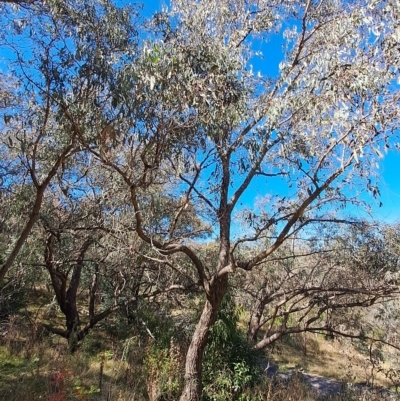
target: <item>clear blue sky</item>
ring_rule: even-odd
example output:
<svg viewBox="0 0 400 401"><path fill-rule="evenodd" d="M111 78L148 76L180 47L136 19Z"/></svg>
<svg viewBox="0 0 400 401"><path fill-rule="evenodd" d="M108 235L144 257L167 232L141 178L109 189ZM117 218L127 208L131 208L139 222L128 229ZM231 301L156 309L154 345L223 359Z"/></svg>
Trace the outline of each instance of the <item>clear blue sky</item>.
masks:
<svg viewBox="0 0 400 401"><path fill-rule="evenodd" d="M381 179L380 183L381 199L383 205L380 209L376 204L373 208L375 218L379 220L383 220L387 222L391 222L400 221L400 151L394 150L389 152L381 162L380 165Z"/></svg>

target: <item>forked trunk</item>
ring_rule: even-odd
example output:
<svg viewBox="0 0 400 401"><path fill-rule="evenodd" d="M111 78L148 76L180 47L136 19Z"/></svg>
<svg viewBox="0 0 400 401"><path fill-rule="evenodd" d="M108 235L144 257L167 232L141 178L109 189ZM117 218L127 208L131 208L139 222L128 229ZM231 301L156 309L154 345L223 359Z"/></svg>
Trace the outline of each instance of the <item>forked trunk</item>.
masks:
<svg viewBox="0 0 400 401"><path fill-rule="evenodd" d="M225 276L214 284L211 289L211 295L205 303L201 316L194 333L186 356L185 369L184 388L179 401L198 401L201 399L202 387L201 383L202 375L202 360L210 329L215 321L223 298L227 289L227 277Z"/></svg>

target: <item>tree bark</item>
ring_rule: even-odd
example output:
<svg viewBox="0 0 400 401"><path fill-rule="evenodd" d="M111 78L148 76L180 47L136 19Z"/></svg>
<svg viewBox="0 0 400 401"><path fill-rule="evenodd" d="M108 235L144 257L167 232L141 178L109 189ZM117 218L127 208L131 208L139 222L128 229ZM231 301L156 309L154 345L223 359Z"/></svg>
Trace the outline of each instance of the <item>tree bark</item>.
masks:
<svg viewBox="0 0 400 401"><path fill-rule="evenodd" d="M201 382L202 376L202 360L210 329L215 321L222 301L227 289L228 279L227 275L214 281L210 289L210 294L207 298L201 316L194 333L186 357L185 368L184 389L179 401L200 401L202 392L202 386Z"/></svg>

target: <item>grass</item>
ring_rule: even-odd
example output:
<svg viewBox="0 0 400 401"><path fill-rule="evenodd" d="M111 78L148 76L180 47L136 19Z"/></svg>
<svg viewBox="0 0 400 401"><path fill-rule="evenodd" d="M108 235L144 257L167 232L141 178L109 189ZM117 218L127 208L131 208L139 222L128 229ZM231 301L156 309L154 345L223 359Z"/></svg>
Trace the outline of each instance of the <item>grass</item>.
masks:
<svg viewBox="0 0 400 401"><path fill-rule="evenodd" d="M367 355L361 353L350 339L327 339L324 335L307 333L302 333L284 337L272 345L266 352L268 358L279 364L280 370L284 370L296 369L303 370L309 373L322 376L339 381L354 383L364 383L369 382L373 379L374 385L386 388L392 387L393 383L381 372L374 371L371 378L371 370L372 366ZM239 326L244 330L246 330L249 317L248 313L243 313L240 319ZM392 365L391 361L387 360L380 366L386 369ZM385 348L387 359L390 359L393 350L389 348ZM260 336L262 336L262 330L260 330Z"/></svg>
<svg viewBox="0 0 400 401"><path fill-rule="evenodd" d="M56 336L43 334L32 338L20 320L16 318L11 340L8 336L3 336L0 348L0 399L10 401L67 401L140 401L147 400L147 384L141 367L145 350L144 344L140 344L138 338L132 337L121 339L111 336L103 329L95 330L87 337L79 350L72 355L68 354L68 346L67 341ZM309 372L343 380L345 360L344 355L347 345L324 340L322 337L308 336L305 349L299 345L300 338L294 338L278 343L272 353L273 358L286 368L302 367ZM265 382L258 391L263 395L256 399L267 401L314 401L318 398L299 377L295 375L288 384ZM331 399L333 401L379 401L380 397L371 395L358 398L351 392ZM353 364L352 374L358 370L361 382L363 370ZM362 357L353 349L352 357Z"/></svg>
<svg viewBox="0 0 400 401"><path fill-rule="evenodd" d="M152 340L138 333L138 327L131 325L117 314L103 321L91 331L74 354L70 354L67 340L44 330L39 323L44 322L63 327L64 318L46 289L30 291L29 303L14 310L13 315L0 322L0 400L15 401L34 401L38 400L55 401L143 401L148 399L148 391L158 392L158 372L154 373L155 377L150 377L144 365L147 346Z"/></svg>
<svg viewBox="0 0 400 401"><path fill-rule="evenodd" d="M138 388L139 381L132 381L135 374L128 360L132 355L122 356L120 352L113 353L109 350L100 350L95 354L89 344L96 340L94 335L92 339L87 337L86 346L72 355L68 354L68 342L53 336L49 336L36 342L28 354L14 342L0 347L0 399L11 401L27 400L26 396L29 394L29 401L44 400L52 401L81 400L122 400L126 401L143 399L143 389Z"/></svg>
<svg viewBox="0 0 400 401"><path fill-rule="evenodd" d="M114 400L119 401L143 400L144 386L143 380L137 380L138 374L133 367L140 365L137 344L129 349L129 341L118 338L118 329L94 329L85 340L78 351L72 355L68 353L68 342L59 336L48 333L36 322L49 321L49 310L55 308L42 291L38 291L31 300L29 307L22 307L6 320L0 321L0 400L15 401L34 401L38 400L55 401L87 401ZM63 318L59 312L55 316L52 312L50 318L53 323L62 325Z"/></svg>
<svg viewBox="0 0 400 401"><path fill-rule="evenodd" d="M149 373L144 367L146 354L150 341L143 343L143 337L136 336L132 326L119 322L116 316L102 323L91 332L74 354L68 354L68 344L65 339L42 330L38 322L47 320L54 307L46 294L37 292L36 303L31 300L29 308L22 308L6 321L0 322L0 370L0 400L17 401L144 401L149 399L148 394L152 392L157 395L157 380L166 379L160 372ZM368 381L371 366L367 358L348 341L327 341L323 336L307 335L295 335L287 338L275 344L269 356L285 369L300 368L308 372L339 380L362 382ZM265 382L260 386L257 399L253 393L248 401L314 401L318 399L299 376L295 375L288 383ZM350 392L332 399L332 401L351 401L360 400ZM375 384L388 386L389 382L382 374L375 372ZM62 323L62 317L59 313L51 316L52 321ZM382 400L371 395L361 399L375 401Z"/></svg>
<svg viewBox="0 0 400 401"><path fill-rule="evenodd" d="M284 370L291 369L298 369L306 371L309 373L318 375L341 381L353 383L372 383L376 386L387 388L391 387L391 383L382 372L376 370L372 372L372 365L368 357L359 352L349 339L340 339L326 340L322 335L306 334L288 337L277 343L272 349L269 356Z"/></svg>

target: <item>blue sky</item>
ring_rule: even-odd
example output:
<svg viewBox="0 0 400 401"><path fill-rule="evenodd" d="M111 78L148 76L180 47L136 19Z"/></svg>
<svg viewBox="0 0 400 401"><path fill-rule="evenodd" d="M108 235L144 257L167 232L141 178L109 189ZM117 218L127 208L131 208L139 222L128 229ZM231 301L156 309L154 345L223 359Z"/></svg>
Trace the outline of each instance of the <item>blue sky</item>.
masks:
<svg viewBox="0 0 400 401"><path fill-rule="evenodd" d="M374 213L374 218L388 222L400 221L400 152L396 150L391 150L380 163L380 169L381 174L380 187L381 197L380 199L383 205L380 209L374 201L373 211Z"/></svg>

